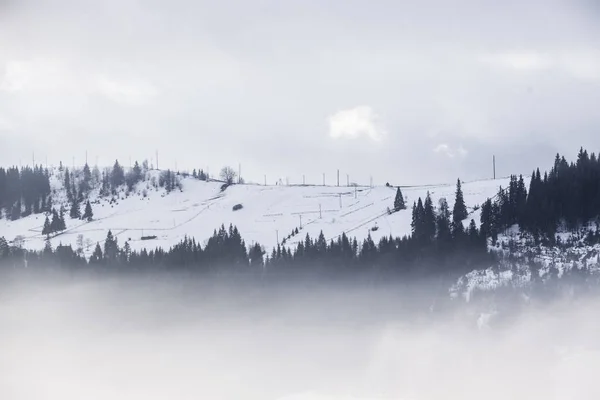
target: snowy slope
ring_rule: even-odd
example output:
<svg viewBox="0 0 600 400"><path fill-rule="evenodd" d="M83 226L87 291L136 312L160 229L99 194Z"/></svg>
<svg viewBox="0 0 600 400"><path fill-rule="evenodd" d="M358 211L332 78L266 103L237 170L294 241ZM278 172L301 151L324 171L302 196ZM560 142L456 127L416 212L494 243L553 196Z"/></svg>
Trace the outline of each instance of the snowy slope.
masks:
<svg viewBox="0 0 600 400"><path fill-rule="evenodd" d="M387 187L278 186L234 185L221 192L220 182L205 182L190 178L182 178L183 190L166 194L163 189L156 190L147 182L142 182L127 199L122 192L117 202L111 204L107 198L99 199L96 191L92 194L94 222L66 219L67 231L51 239L52 245L70 244L76 249L79 235L83 237L84 251L89 255L96 243L104 240L111 229L121 244L128 240L133 249L162 247L168 248L187 236L194 237L202 243L222 224L236 224L247 244L260 242L268 251L289 236L294 229L299 228L300 234L287 240L287 244L294 244L309 234L315 238L322 229L328 240L345 233L362 241L370 233L376 242L383 236L401 236L410 233L411 209L413 202L430 192L436 205L440 198L445 197L451 208L454 201L455 183L402 188L409 209L388 215L388 207L392 207L396 189ZM17 221L0 220L0 235L12 240L20 234L23 238L25 248L42 249L46 238L41 234L45 215L34 215ZM500 179L463 183L465 202L470 210L496 194L499 186L507 187L508 179ZM62 202L68 209L58 172L52 183L55 208ZM242 203L243 209L232 212L232 206ZM155 236L156 240L142 241L141 236ZM479 222L478 211L469 216Z"/></svg>

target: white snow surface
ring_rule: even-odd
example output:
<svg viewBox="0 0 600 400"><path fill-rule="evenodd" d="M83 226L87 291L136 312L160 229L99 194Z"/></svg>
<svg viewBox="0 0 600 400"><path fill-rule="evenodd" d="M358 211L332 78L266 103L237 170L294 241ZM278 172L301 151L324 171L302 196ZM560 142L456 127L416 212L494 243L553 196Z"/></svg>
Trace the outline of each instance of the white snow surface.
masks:
<svg viewBox="0 0 600 400"><path fill-rule="evenodd" d="M127 198L124 188L112 205L109 198L99 198L97 188L90 194L95 219L89 222L68 218L69 208L61 181L61 173L53 171L52 182L54 206L58 209L62 203L66 209L66 231L50 239L52 247L71 244L76 250L79 236L83 237L83 251L88 257L97 243L102 243L111 229L121 246L127 240L133 250L161 248L167 249L182 240L185 236L193 237L202 244L223 224L227 227L232 224L237 226L247 245L259 242L268 252L298 228L299 234L288 239L286 245L293 246L308 234L315 239L322 230L327 240L336 239L343 233L362 241L370 233L375 243L383 236L399 237L410 234L412 204L430 191L435 207L443 196L452 210L455 196L456 183L401 187L408 209L388 215L388 208L392 208L396 191L394 187L365 187L233 185L221 192L222 182L203 182L190 177L180 179L184 188L167 194L162 188L156 189L149 183L158 176L158 171L150 171L148 180L140 183ZM0 235L11 241L20 236L26 249L43 250L46 238L41 234L45 218L45 214L37 214L15 221L0 220ZM479 212L472 209L496 194L500 186L505 187L510 183L508 178L463 183L464 198L471 215L464 221L465 227L473 217L479 225ZM155 240L141 240L141 236L158 236ZM243 208L237 211L231 210L235 204L242 204Z"/></svg>

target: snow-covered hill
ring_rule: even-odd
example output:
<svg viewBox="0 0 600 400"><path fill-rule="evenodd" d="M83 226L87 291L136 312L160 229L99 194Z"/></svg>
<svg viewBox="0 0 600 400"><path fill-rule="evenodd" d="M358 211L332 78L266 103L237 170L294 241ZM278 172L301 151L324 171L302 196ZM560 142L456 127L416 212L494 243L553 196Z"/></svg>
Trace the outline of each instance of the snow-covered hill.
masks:
<svg viewBox="0 0 600 400"><path fill-rule="evenodd" d="M81 247L88 256L96 243L102 243L110 229L117 237L121 245L127 240L132 249L168 248L187 236L203 242L221 225L236 224L248 245L258 241L267 251L285 240L287 245L292 245L309 234L314 238L322 231L327 239L336 238L343 233L361 240L370 233L376 242L383 236L401 236L411 233L411 205L420 197L424 198L429 190L435 205L444 196L452 208L455 195L455 183L407 187L401 187L409 209L388 215L388 208L392 208L396 189L388 187L272 186L246 185L233 185L222 191L220 182L205 182L190 177L181 179L183 189L167 194L163 189L154 187L150 182L158 177L158 171L148 171L149 179L138 184L127 198L124 188L112 203L110 198L99 198L97 189L89 196L93 203L94 221L88 222L66 218L67 230L51 239L52 245L70 244L75 248ZM0 220L0 235L11 241L19 236L25 248L38 250L44 248L45 236L41 234L45 216L39 213L16 221ZM463 191L467 206L472 213L465 223L473 218L479 223L479 213L473 209L497 193L499 186L507 187L509 179L498 179L463 183ZM55 207L69 208L61 181L60 173L54 171L51 183ZM155 240L142 240L142 236L156 236ZM244 208L233 212L233 207L240 203ZM300 234L289 237L297 227Z"/></svg>

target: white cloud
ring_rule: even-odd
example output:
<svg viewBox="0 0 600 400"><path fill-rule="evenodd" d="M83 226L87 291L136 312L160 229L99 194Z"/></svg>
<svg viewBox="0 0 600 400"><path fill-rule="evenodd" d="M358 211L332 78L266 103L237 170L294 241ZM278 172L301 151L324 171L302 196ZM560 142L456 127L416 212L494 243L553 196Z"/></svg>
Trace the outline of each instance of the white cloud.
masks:
<svg viewBox="0 0 600 400"><path fill-rule="evenodd" d="M459 147L453 148L447 144L444 143L437 146L432 150L436 153L442 154L450 158L463 158L467 156L468 152L462 145L457 146Z"/></svg>
<svg viewBox="0 0 600 400"><path fill-rule="evenodd" d="M332 138L356 138L362 136L366 136L373 140L378 141L382 139L387 134L377 115L370 106L359 106L354 108L340 111L334 114L329 117L329 133Z"/></svg>

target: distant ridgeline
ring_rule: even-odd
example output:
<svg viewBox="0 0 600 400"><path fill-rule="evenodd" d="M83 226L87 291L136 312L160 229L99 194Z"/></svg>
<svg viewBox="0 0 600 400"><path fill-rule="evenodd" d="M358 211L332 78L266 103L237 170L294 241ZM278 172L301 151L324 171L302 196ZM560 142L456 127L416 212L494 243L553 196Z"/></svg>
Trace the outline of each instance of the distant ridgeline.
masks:
<svg viewBox="0 0 600 400"><path fill-rule="evenodd" d="M434 205L429 194L412 205L412 235L402 237L384 237L377 244L368 236L362 243L343 234L334 240L327 241L322 233L316 238L306 237L294 246L286 246L285 240L267 254L259 243L247 247L236 226L221 226L206 243L200 244L193 238L186 238L172 248L132 251L127 241L121 247L110 231L102 247L99 243L89 260L83 257L83 247L59 246L53 250L48 240L44 250L39 252L25 250L17 243L10 244L0 237L0 264L5 268L43 268L53 265L68 268L83 268L101 271L227 271L277 274L310 271L343 273L360 272L395 273L408 276L443 275L453 277L480 268L487 268L496 264L500 253L488 251L501 233L519 224L521 237L533 244L555 245L557 232L586 229L586 241L592 245L600 241L600 232L591 222L597 223L600 212L600 161L594 153L590 155L582 149L575 163L569 163L558 154L550 172L543 175L536 169L527 190L524 177L511 177L509 188L500 188L498 195L482 204L480 227L472 219L465 229L463 224L468 216L459 179L456 187L454 208L450 210L444 198ZM48 171L38 168L0 170L0 204L9 218L36 212L49 212L52 204ZM108 195L124 185L130 189L143 178L146 167L136 164L126 175L117 162L111 171L90 171L87 166L81 171L63 173L68 196L73 204L81 203L94 187ZM170 172L160 176L168 191L177 187L177 179ZM399 188L389 212L406 208L402 194ZM299 234L295 229L288 237Z"/></svg>

